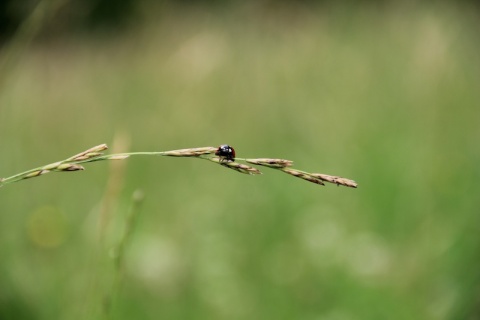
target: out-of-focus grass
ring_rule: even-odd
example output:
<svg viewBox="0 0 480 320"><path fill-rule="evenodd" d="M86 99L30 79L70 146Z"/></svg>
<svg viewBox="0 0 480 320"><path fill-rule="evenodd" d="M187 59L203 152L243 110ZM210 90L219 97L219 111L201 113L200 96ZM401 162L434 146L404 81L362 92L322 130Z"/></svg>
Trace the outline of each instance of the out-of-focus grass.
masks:
<svg viewBox="0 0 480 320"><path fill-rule="evenodd" d="M192 159L147 158L129 159L123 189L115 203L102 246L97 228L109 174L107 163L90 164L83 173L54 174L1 188L0 194L0 317L20 319L89 319L102 317L102 303L110 293L113 265L109 252L120 239L132 192L140 186L147 196L125 255L124 283L112 304L111 317L117 319L455 319L478 317L475 301L479 298L478 198L480 118L479 101L480 65L475 11L454 6L409 8L399 6L379 9L340 7L255 11L244 8L218 13L201 10L161 13L162 19L112 39L72 39L32 46L7 80L0 96L0 175L5 176L66 157L95 144L112 141L117 131L129 134L133 151L163 150L228 143L235 147L239 157L280 157L294 160L297 168L354 178L359 184L359 189L321 187L265 169L264 175L251 177Z"/></svg>

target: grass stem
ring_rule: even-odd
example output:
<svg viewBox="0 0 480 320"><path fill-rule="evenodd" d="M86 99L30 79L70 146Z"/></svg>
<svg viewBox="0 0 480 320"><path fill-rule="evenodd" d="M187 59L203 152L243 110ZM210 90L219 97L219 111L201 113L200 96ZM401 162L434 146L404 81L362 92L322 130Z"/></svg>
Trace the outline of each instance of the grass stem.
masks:
<svg viewBox="0 0 480 320"><path fill-rule="evenodd" d="M245 164L239 163L239 161L275 169L310 182L322 185L326 182L353 188L357 188L357 183L352 180L340 177L317 173L313 173L291 168L293 161L284 159L258 158L254 159L236 158L232 161L221 156L216 156L217 147L206 147L182 149L166 151L138 152L111 154L104 155L102 152L108 148L106 144L102 144L86 150L78 154L63 160L22 172L6 178L0 178L0 187L10 183L40 176L50 172L66 172L84 170L83 164L97 161L110 160L122 160L132 156L142 156L140 155L153 156L190 157L208 160L241 173L253 175L261 174L260 170Z"/></svg>

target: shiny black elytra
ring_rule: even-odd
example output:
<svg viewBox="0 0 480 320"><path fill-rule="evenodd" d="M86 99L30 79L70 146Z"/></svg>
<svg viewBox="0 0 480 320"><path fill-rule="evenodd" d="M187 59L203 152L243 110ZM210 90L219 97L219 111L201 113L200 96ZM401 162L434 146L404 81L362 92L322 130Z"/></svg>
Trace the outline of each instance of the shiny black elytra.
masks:
<svg viewBox="0 0 480 320"><path fill-rule="evenodd" d="M215 153L215 155L219 156L221 159L221 161L225 160L228 161L232 161L232 163L235 159L235 151L231 146L227 145L221 145L217 150Z"/></svg>

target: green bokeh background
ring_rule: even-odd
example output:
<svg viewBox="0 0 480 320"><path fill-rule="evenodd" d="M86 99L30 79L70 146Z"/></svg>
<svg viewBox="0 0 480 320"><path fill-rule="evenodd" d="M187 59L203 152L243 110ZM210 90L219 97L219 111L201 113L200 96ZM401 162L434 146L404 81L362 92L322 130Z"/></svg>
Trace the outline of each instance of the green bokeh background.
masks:
<svg viewBox="0 0 480 320"><path fill-rule="evenodd" d="M479 16L476 7L443 3L425 6L408 3L377 6L346 4L315 5L310 3L255 7L252 3L226 6L143 6L141 21L112 33L36 40L20 52L3 77L0 98L0 177L66 158L99 143L106 143L117 151L156 151L230 143L241 157L276 157L294 160L296 168L351 178L359 182L359 189L316 185L264 168L262 176L246 176L197 159L138 157L115 163L103 162L87 164L84 172L51 174L0 188L0 319L313 319L338 320L373 319L478 319L480 291L479 181L480 175L480 69ZM112 285L118 275L113 262L116 248L123 235L136 189L145 195L126 245L119 286Z"/></svg>

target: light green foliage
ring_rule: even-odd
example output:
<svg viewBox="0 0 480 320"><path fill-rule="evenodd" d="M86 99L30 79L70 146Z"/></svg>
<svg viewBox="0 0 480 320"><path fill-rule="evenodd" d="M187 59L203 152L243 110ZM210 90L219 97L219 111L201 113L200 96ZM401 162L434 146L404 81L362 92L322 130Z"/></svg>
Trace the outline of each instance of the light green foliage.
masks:
<svg viewBox="0 0 480 320"><path fill-rule="evenodd" d="M478 317L479 245L480 107L480 45L478 41L478 16L470 8L451 5L424 7L397 4L380 8L338 6L255 11L247 6L215 13L206 9L178 12L173 9L149 10L153 18L134 30L104 38L33 42L0 88L0 176L4 177L38 165L56 161L94 144L124 138L132 143L125 149L112 147L112 153L146 150L166 150L227 143L235 148L238 158L258 157L290 159L307 172L322 172L352 178L361 186L357 189L316 186L260 166L264 175L252 176L239 174L204 161L161 157L132 157L126 160L85 164L87 171L48 175L0 188L0 319L243 319L402 320L473 319ZM133 192L140 187L146 197L135 215L135 228L126 223ZM338 177L306 176L321 182ZM298 177L303 173L286 168Z"/></svg>

